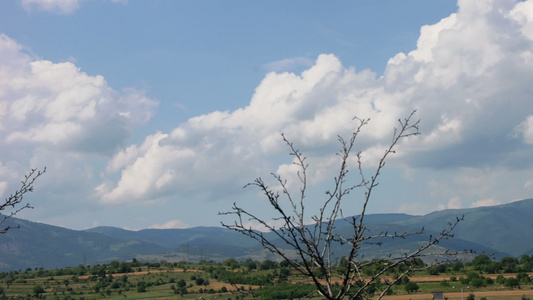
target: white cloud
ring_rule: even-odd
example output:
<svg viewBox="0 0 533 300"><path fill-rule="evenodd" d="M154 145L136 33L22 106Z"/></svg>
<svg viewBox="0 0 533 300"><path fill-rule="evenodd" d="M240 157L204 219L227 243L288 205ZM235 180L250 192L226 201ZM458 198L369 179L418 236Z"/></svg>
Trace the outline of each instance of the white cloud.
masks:
<svg viewBox="0 0 533 300"><path fill-rule="evenodd" d="M30 12L33 8L43 11L61 14L71 14L76 10L80 8L81 4L87 0L19 0L24 8ZM129 0L111 0L112 3L116 3L127 4Z"/></svg>
<svg viewBox="0 0 533 300"><path fill-rule="evenodd" d="M417 42L417 49L411 52L410 55L417 60L427 63L434 61L433 50L438 47L439 37L440 33L453 28L457 21L457 15L453 13L450 17L444 18L436 24L432 25L426 25L422 26L420 32L420 36ZM388 64L397 64L404 60L406 57L401 54L390 60Z"/></svg>
<svg viewBox="0 0 533 300"><path fill-rule="evenodd" d="M174 161L194 161L196 157L195 153L189 149L180 150L169 147L160 146L159 142L169 136L165 134L157 134L147 138L141 148L143 152L136 152L140 155L133 160L122 173L121 179L116 186L110 191L110 187L104 184L97 187L97 191L101 194L102 201L106 203L120 203L129 199L133 200L140 197L148 200L152 200L165 191L172 188L170 183L175 182L180 182L187 185L187 179L186 175L189 170L182 169L175 165ZM134 150L130 147L124 152L119 152L111 162L111 165L116 165L110 169L117 169L116 164L122 164L116 161L128 156Z"/></svg>
<svg viewBox="0 0 533 300"><path fill-rule="evenodd" d="M449 169L437 171L431 170L421 170L412 177L413 188L416 188L418 194L425 197L428 203L440 203L435 206L439 209L473 207L502 204L513 201L517 199L526 199L531 198L531 188L528 188L527 181L523 178L531 178L531 169L512 169L500 167L488 167L483 169L469 168Z"/></svg>
<svg viewBox="0 0 533 300"><path fill-rule="evenodd" d="M71 13L78 8L83 0L20 0L22 4L25 9L30 10L34 7L44 11L56 12L64 14L68 14Z"/></svg>
<svg viewBox="0 0 533 300"><path fill-rule="evenodd" d="M85 73L72 63L56 63L28 55L24 47L5 35L0 34L0 140L2 144L2 155L0 159L0 181L19 182L29 169L47 167L47 174L38 180L38 185L47 191L41 200L50 209L64 206L70 199L78 199L78 205L82 206L94 200L95 162L100 163L124 146L130 138L134 128L146 123L154 113L157 102L146 97L143 92L131 89L120 92L114 90L108 85L103 76L93 76Z"/></svg>
<svg viewBox="0 0 533 300"><path fill-rule="evenodd" d="M533 180L531 180L527 181L524 185L524 188L532 188L533 186Z"/></svg>
<svg viewBox="0 0 533 300"><path fill-rule="evenodd" d="M110 153L122 145L129 136L133 127L144 123L152 116L156 103L145 97L141 91L129 90L121 94L111 89L102 76L91 76L83 72L72 63L56 63L31 57L22 52L22 47L5 35L0 35L0 50L2 54L0 74L0 95L2 95L0 113L3 117L0 121L0 137L9 144L24 143L39 146L47 144L63 150L78 152Z"/></svg>
<svg viewBox="0 0 533 300"><path fill-rule="evenodd" d="M509 12L509 16L521 24L521 31L523 35L530 39L533 39L533 2L529 1L517 3L515 7Z"/></svg>
<svg viewBox="0 0 533 300"><path fill-rule="evenodd" d="M82 202L97 196L101 203L113 205L169 203L203 199L234 199L243 194L241 186L258 176L267 176L271 170L293 179L294 167L280 136L281 131L310 158L310 183L315 184L332 178L332 168L339 160L333 154L338 150L337 133L347 137L356 125L353 116L372 119L359 138L355 151L362 151L364 164L372 165L382 153L398 120L417 108L422 135L400 145L389 166L411 170L408 181L420 188L430 203L395 203L390 206L399 211L413 213L429 212L437 208L454 208L496 203L527 196L524 178L530 178L533 165L530 155L533 142L533 85L533 1L518 2L503 0L483 1L459 0L459 11L435 24L422 27L416 49L408 53L400 53L390 59L382 78L368 70L356 72L355 68L347 67L334 54L322 54L312 64L306 58L290 58L265 65L271 70L257 87L248 106L232 111L218 111L194 117L168 132L154 132L137 144L126 146L134 128L149 121L154 113L156 103L137 90L117 91L110 87L103 76L83 73L74 62L56 63L28 55L23 46L4 35L0 35L0 138L3 142L0 175L1 182L18 179L30 166L47 165L53 178L44 180L51 195L62 195L65 202L77 195L86 195ZM25 7L72 14L82 1L26 1ZM300 73L285 72L303 66L308 69ZM173 226L169 223L153 226Z"/></svg>
<svg viewBox="0 0 533 300"><path fill-rule="evenodd" d="M488 206L493 206L501 204L501 203L493 199L481 199L483 200L479 200L471 204L471 206L472 208Z"/></svg>
<svg viewBox="0 0 533 300"><path fill-rule="evenodd" d="M514 4L508 1L459 1L459 12L433 25L423 26L416 50L406 54L399 54L391 59L381 79L369 71L356 72L353 68L345 68L335 55L320 55L312 67L300 74L269 72L257 88L248 106L231 112L215 112L192 118L175 129L156 143L149 142L155 135L147 138L144 144L130 147L118 153L108 165L108 177L121 171L121 178L116 182L109 180L102 196L110 202L146 201L155 195L184 195L198 188L207 192L239 193L235 187L258 175L266 175L270 169L289 177L293 168L277 161L278 167L270 167L268 158L287 152L280 138L281 131L319 167L312 171L315 178L330 178L331 154L338 149L337 134L347 136L354 127L353 116L373 119L364 130L356 147L363 152L365 162L372 163L381 153L398 121L416 108L421 119L422 136L409 139L409 144L401 144L395 159L413 168L462 170L460 174L475 173L477 177L461 176L447 178L461 186L473 185L481 189L460 201L470 203L487 197L495 178L490 173L503 174L505 169L532 167L531 160L523 163L529 149L514 137L520 120L525 120L533 109L530 97L533 92L533 62L525 58L524 53L530 53L532 39L524 32L530 24L529 7L531 2ZM447 207L459 207L457 188L435 181L432 196L441 199L451 199ZM529 123L521 124L525 142L530 140ZM146 144L150 143L149 150L140 151ZM529 9L523 13L521 6ZM446 191L441 197L438 191ZM471 182L476 177L480 182Z"/></svg>
<svg viewBox="0 0 533 300"><path fill-rule="evenodd" d="M180 220L170 220L172 221L168 221L162 224L154 224L148 227L148 228L155 229L178 229L187 228L191 226Z"/></svg>
<svg viewBox="0 0 533 300"><path fill-rule="evenodd" d="M444 206L444 204L440 204L437 206L437 210L454 209L461 209L462 207L462 201L460 197L458 196L454 196L450 198ZM414 208L415 211L418 209ZM432 210L429 211L432 212Z"/></svg>
<svg viewBox="0 0 533 300"><path fill-rule="evenodd" d="M461 197L454 196L456 197L452 197L448 202L447 207L449 209L458 209L462 208L462 202L460 198Z"/></svg>
<svg viewBox="0 0 533 300"><path fill-rule="evenodd" d="M7 198L5 197L4 196L4 192L5 194L9 185L7 181L0 181L0 197L2 197Z"/></svg>
<svg viewBox="0 0 533 300"><path fill-rule="evenodd" d="M309 149L318 146L331 148L334 152L338 146L330 147L331 142L336 143L336 133L346 132L356 124L352 120L353 114L348 111L340 111L344 105L358 105L351 102L358 92L345 88L345 84L364 85L373 78L368 72L357 74L352 70L343 68L338 59L332 55L321 55L315 65L300 76L287 73L278 74L272 73L268 74L256 91L249 106L232 112L215 112L193 118L167 135L159 134L148 137L142 145L129 147L115 155L108 165L108 175L121 171L121 178L115 183L109 181L97 188L105 203L142 202L172 194L182 197L198 191L205 191L207 197L219 197L219 195L240 193L243 185L259 174L269 174L268 162L264 157L286 152L279 133L286 132L289 138ZM362 106L365 111L372 112L372 106ZM339 119L332 123L333 118Z"/></svg>
<svg viewBox="0 0 533 300"><path fill-rule="evenodd" d="M314 60L308 58L302 57L291 58L283 59L265 64L264 67L267 71L281 72L286 71L291 71L301 66L304 67L310 67L314 64Z"/></svg>
<svg viewBox="0 0 533 300"><path fill-rule="evenodd" d="M533 115L530 115L521 123L515 128L515 133L519 135L522 135L523 141L525 143L529 144L533 144Z"/></svg>

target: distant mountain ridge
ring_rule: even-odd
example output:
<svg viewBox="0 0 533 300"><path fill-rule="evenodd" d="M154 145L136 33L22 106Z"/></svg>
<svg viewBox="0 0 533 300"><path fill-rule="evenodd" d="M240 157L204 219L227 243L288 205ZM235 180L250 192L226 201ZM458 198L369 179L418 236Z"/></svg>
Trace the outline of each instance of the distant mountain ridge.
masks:
<svg viewBox="0 0 533 300"><path fill-rule="evenodd" d="M38 267L55 268L85 264L100 264L114 260L125 261L135 257L142 260L193 261L202 259L221 260L231 257L238 259L258 259L273 258L269 253L265 252L257 242L243 235L221 227L198 227L186 229L147 229L134 231L113 227L99 227L79 231L15 218L11 218L8 225L21 227L0 236L0 271L19 270ZM494 254L498 257L507 256L519 256L523 254L533 254L533 228L531 224L533 217L533 198L501 205L466 209L451 209L434 212L423 216L415 216L404 214L370 214L364 218L370 232L393 231L417 232L423 227L427 233L436 233L444 228L448 222L464 215L464 219L455 230L455 238L440 243L440 247L457 250L471 249ZM426 240L427 236L420 236L386 242L380 249L361 249L366 258L373 258L415 247L418 243ZM338 232L350 232L349 223L339 220L336 225Z"/></svg>
<svg viewBox="0 0 533 300"><path fill-rule="evenodd" d="M110 237L122 239L135 239L158 244L168 247L177 247L184 244L193 245L218 244L223 245L231 245L240 244L240 246L247 247L255 246L257 243L250 239L242 239L241 235L237 235L233 232L223 227L196 227L188 229L145 229L137 231L130 231L114 227L97 227L84 231L103 234Z"/></svg>

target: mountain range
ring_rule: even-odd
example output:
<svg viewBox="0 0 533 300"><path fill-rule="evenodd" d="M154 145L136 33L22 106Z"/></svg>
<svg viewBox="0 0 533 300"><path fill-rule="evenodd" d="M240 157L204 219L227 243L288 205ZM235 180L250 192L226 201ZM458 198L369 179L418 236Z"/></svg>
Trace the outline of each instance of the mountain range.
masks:
<svg viewBox="0 0 533 300"><path fill-rule="evenodd" d="M186 229L147 229L134 231L113 227L100 227L84 230L73 230L11 217L6 225L20 227L0 235L0 271L20 270L39 267L49 269L88 264L92 265L106 263L113 260L124 261L134 258L147 261L188 261L211 260L220 261L231 257L237 259L251 258L256 260L271 259L275 258L261 247L257 242L239 233L220 227L198 227ZM414 249L421 241L426 241L429 234L436 234L457 218L465 217L454 230L455 238L441 242L438 246L445 249L460 250L471 249L475 251L494 254L495 257L529 255L533 254L533 198L501 205L466 209L448 209L421 216L402 214L369 214L365 218L369 233L390 232L416 232L424 228L425 235L401 239L387 240L381 247L372 249L362 248L360 253L369 259L386 256L392 253ZM349 223L339 220L336 224L338 234L351 231ZM342 249L334 249L337 253L342 253Z"/></svg>

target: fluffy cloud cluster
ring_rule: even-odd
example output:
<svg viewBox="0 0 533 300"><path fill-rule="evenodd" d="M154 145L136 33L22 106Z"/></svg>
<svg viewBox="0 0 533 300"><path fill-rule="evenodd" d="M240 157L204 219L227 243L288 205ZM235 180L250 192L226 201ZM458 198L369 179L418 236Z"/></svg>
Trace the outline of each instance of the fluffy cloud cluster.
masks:
<svg viewBox="0 0 533 300"><path fill-rule="evenodd" d="M121 93L110 88L102 76L92 76L80 71L73 63L55 63L27 55L22 46L5 35L0 35L0 139L3 143L0 159L2 178L7 181L14 180L18 181L29 168L46 166L56 181L65 180L56 185L64 185L63 189L75 188L80 185L87 185L83 181L92 178L92 174L85 173L91 168L87 163L93 157L108 157L124 146L130 137L133 128L148 121L155 110L156 102L144 96L142 92L132 90Z"/></svg>
<svg viewBox="0 0 533 300"><path fill-rule="evenodd" d="M71 63L55 63L29 56L19 44L5 36L0 36L0 137L4 145L0 162L0 192L7 189L6 180L17 179L28 166L18 163L25 161L49 166L59 174L55 179L61 187L49 183L50 191L72 189L72 195L80 195L80 190L104 204L142 204L147 206L164 201L181 203L193 199L236 199L242 195L242 185L273 170L283 176L292 177L294 169L280 136L282 132L309 157L313 185L330 178L336 162L337 135L348 136L357 124L353 116L372 119L359 138L356 149L363 151L365 163L371 166L389 140L399 118L403 118L416 109L423 134L401 144L391 166L403 172L403 185L413 181L425 204L402 199L387 210L421 213L447 207L454 208L492 204L530 196L533 186L531 151L533 140L533 0L519 2L512 0L459 0L459 11L435 24L422 27L416 49L409 53L400 53L390 59L383 75L378 77L371 71L345 67L334 54L323 54L306 70L300 74L285 72L269 72L256 89L248 106L234 111L217 111L189 119L170 132L155 132L138 144L125 146L134 127L149 121L157 104L138 91L117 92L108 86L103 77L86 75ZM66 8L78 6L78 1L46 2ZM277 71L290 60L270 64L265 67ZM153 226L161 228L184 225L176 221ZM100 158L101 169L83 160ZM36 0L23 3L42 3Z"/></svg>
<svg viewBox="0 0 533 300"><path fill-rule="evenodd" d="M267 174L270 167L266 158L286 152L279 133L284 132L296 142L308 148L327 147L336 139L336 134L353 128L352 117L356 111L368 116L374 109L367 103L358 104L355 98L353 87L366 86L373 80L373 74L369 72L358 73L344 68L334 55L321 55L315 65L300 76L289 73L269 73L256 90L249 106L232 112L216 112L192 118L168 134L159 133L149 136L141 146L134 145L118 153L109 164L107 170L111 174L121 170L121 179L114 185L108 182L98 188L105 202L141 201L176 193L182 196L206 192L210 198L224 196L225 192L232 193L241 192L242 185L259 174ZM339 122L332 120L335 115Z"/></svg>
<svg viewBox="0 0 533 300"><path fill-rule="evenodd" d="M533 1L466 1L459 1L459 11L435 24L422 27L416 50L406 54L401 53L390 59L384 74L378 78L368 70L359 71L344 67L335 55L320 55L312 67L300 74L270 72L257 88L249 106L232 112L215 112L193 118L168 134L158 133L148 137L142 145L134 145L118 153L108 165L107 172L111 178L120 171L120 178L117 182L109 181L97 188L105 202L147 201L157 195L178 197L200 190L221 193L235 188L235 183L243 183L258 174L268 174L268 158L287 152L279 136L282 131L316 163L314 177L327 178L327 171L336 161L330 157L335 150L337 134L346 135L354 128L353 116L374 119L362 135L358 146L370 160L380 154L398 119L406 116L416 108L421 119L422 136L402 146L404 168L425 169L454 169L471 168L475 170L531 168L531 150L533 126L533 86ZM283 164L277 167L278 173L289 176L291 166ZM456 194L450 194L454 208L461 203ZM473 195L474 199L488 199L488 195Z"/></svg>
<svg viewBox="0 0 533 300"><path fill-rule="evenodd" d="M498 163L522 163L526 149L522 142L527 142L530 126L527 121L530 116L532 104L527 95L531 93L531 88L527 83L532 81L531 37L528 33L531 27L532 5L531 1L517 4L513 1L459 1L459 12L434 25L422 27L417 49L407 55L401 54L390 60L384 79L386 89L403 92L413 104L420 107L425 130L431 129L425 140L427 147L435 147L434 151L427 152L430 157L418 158L422 164L438 167L463 165L476 166ZM495 155L501 159L494 161ZM433 159L436 154L440 160Z"/></svg>

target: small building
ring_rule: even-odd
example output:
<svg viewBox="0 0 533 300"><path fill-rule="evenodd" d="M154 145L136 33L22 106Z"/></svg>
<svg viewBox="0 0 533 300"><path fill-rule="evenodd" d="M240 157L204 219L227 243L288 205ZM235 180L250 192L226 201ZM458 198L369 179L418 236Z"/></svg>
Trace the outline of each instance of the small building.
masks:
<svg viewBox="0 0 533 300"><path fill-rule="evenodd" d="M444 297L443 292L432 292L433 296L432 300L433 299L444 299Z"/></svg>

